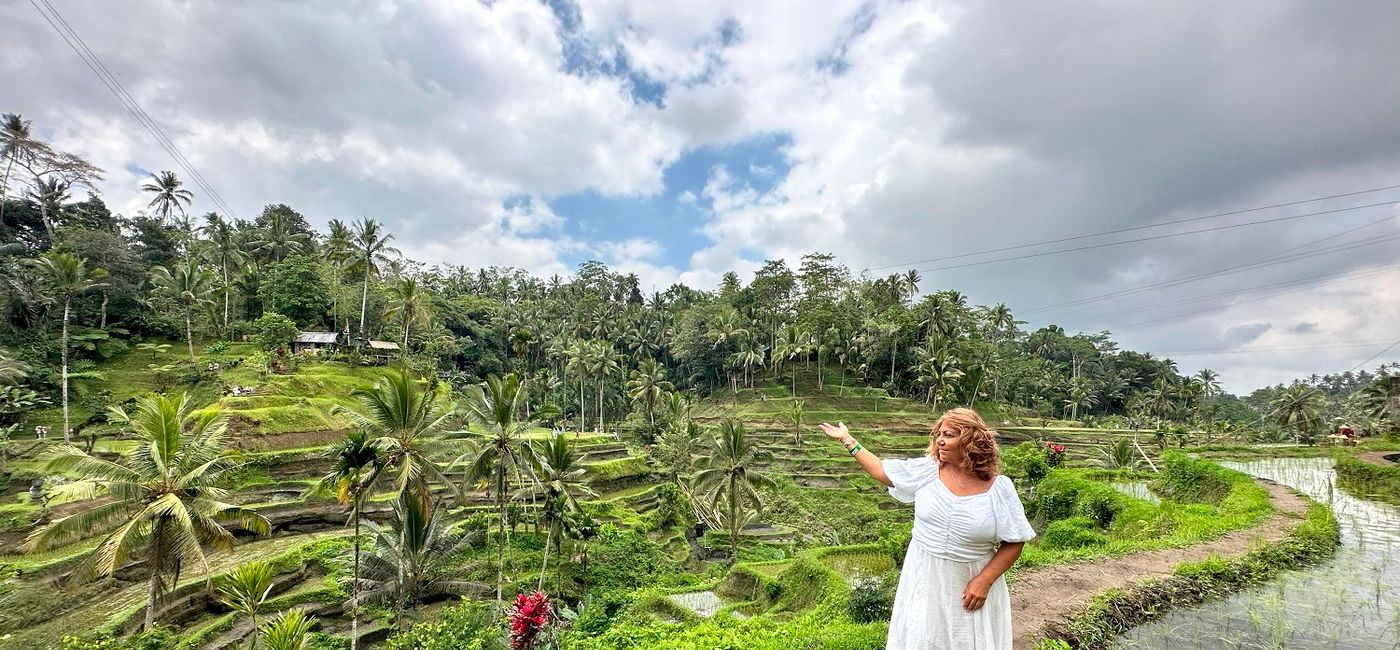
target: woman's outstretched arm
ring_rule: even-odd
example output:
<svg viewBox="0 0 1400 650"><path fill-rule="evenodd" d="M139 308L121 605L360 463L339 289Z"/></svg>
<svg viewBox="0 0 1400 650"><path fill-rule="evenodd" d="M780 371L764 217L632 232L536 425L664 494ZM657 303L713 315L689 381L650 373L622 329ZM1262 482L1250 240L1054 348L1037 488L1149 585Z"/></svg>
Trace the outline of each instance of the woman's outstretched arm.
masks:
<svg viewBox="0 0 1400 650"><path fill-rule="evenodd" d="M894 486L883 470L881 459L863 446L855 453L854 457L864 471L881 484L888 486ZM848 453L860 444L853 437L844 423L839 423L833 426L828 423L821 423L820 427L827 436L842 443L845 447Z"/></svg>

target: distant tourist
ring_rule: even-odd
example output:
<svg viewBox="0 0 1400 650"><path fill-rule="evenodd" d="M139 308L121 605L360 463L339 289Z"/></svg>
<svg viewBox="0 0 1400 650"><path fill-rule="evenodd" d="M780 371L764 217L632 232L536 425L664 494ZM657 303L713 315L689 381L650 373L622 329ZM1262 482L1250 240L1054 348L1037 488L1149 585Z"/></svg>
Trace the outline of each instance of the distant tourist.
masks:
<svg viewBox="0 0 1400 650"><path fill-rule="evenodd" d="M995 433L972 409L958 408L946 412L934 425L927 455L918 458L882 460L854 439L845 425L820 424L825 434L841 442L871 477L890 488L889 493L900 502L915 504L913 535L902 567L886 643L887 650L940 648L976 650L1011 650L1013 642L1009 593L1003 575L1020 556L1024 543L1035 536L1011 480L998 474L999 454Z"/></svg>

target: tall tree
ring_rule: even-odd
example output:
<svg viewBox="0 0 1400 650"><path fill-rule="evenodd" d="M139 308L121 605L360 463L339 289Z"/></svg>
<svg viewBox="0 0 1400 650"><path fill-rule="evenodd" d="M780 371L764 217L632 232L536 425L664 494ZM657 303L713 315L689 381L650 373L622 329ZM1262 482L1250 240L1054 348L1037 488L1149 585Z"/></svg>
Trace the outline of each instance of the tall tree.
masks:
<svg viewBox="0 0 1400 650"><path fill-rule="evenodd" d="M330 447L329 454L333 462L331 471L321 479L320 486L334 489L341 504L350 506L350 517L354 529L353 544L353 563L351 605L352 628L350 644L351 650L355 650L358 644L358 619L361 581L360 577L361 561L361 519L365 499L383 466L379 448L366 431L351 431Z"/></svg>
<svg viewBox="0 0 1400 650"><path fill-rule="evenodd" d="M523 450L519 448L521 423L516 420L527 392L526 384L514 372L502 379L490 374L484 384L474 384L466 387L465 406L469 420L485 431L471 432L482 441L480 447L457 460L468 464L467 481L474 483L485 480L489 493L493 493L498 511L498 571L496 593L498 605L503 601L506 533L506 501L511 475L519 472L523 458Z"/></svg>
<svg viewBox="0 0 1400 650"><path fill-rule="evenodd" d="M633 402L642 404L649 425L655 426L654 411L657 403L667 394L674 391L674 386L665 379L664 369L655 359L647 358L641 361L628 383L629 396Z"/></svg>
<svg viewBox="0 0 1400 650"><path fill-rule="evenodd" d="M368 339L364 332L369 284L371 277L379 275L380 266L387 263L392 255L398 255L399 251L387 244L394 238L392 234L385 232L381 224L372 219L365 218L353 225L353 244L356 254L356 269L364 275L359 333L362 338Z"/></svg>
<svg viewBox="0 0 1400 650"><path fill-rule="evenodd" d="M1301 383L1295 383L1283 391L1272 403L1272 417L1277 425L1295 430L1298 443L1313 444L1316 431L1322 423L1322 412L1326 405L1326 399L1321 391Z"/></svg>
<svg viewBox="0 0 1400 650"><path fill-rule="evenodd" d="M152 174L150 179L142 185L141 189L154 195L147 207L159 215L163 223L170 223L172 213L178 212L183 218L186 214L185 207L191 204L193 197L193 193L182 187L183 183L173 171L165 170L156 174Z"/></svg>
<svg viewBox="0 0 1400 650"><path fill-rule="evenodd" d="M187 341L189 357L192 364L197 362L193 346L193 323L198 311L212 303L211 295L215 291L213 275L210 270L202 266L196 258L190 257L176 265L173 272L165 267L156 267L152 270L151 279L156 295L167 298L181 307L186 325Z"/></svg>
<svg viewBox="0 0 1400 650"><path fill-rule="evenodd" d="M270 524L257 512L223 502L228 492L218 486L223 473L236 466L235 457L224 447L224 425L218 407L194 411L189 397L152 394L139 398L130 413L118 407L109 408L108 420L130 427L138 445L121 463L97 458L67 444L57 446L49 453L44 471L77 479L55 489L57 498L91 499L82 511L56 520L30 534L25 547L32 552L70 543L97 531L111 531L77 568L72 579L83 580L94 575L107 576L121 568L136 549L141 548L150 585L144 627L152 627L157 603L167 586L165 576L178 573L184 563L208 568L202 546L231 547L235 537L225 526L234 522L246 530L266 534Z"/></svg>
<svg viewBox="0 0 1400 650"><path fill-rule="evenodd" d="M5 165L4 179L0 181L0 222L3 222L4 209L13 170L17 161L30 156L32 145L32 122L15 113L5 113L0 118L0 159Z"/></svg>
<svg viewBox="0 0 1400 650"><path fill-rule="evenodd" d="M430 298L422 288L417 279L412 277L400 277L390 286L390 297L385 314L385 319L398 321L403 331L402 346L406 353L408 349L410 332L414 324L427 324L432 310Z"/></svg>
<svg viewBox="0 0 1400 650"><path fill-rule="evenodd" d="M731 561L737 561L738 536L747 521L747 514L751 509L761 513L762 500L757 488L775 486L774 481L759 469L759 465L771 459L771 454L759 449L748 436L743 424L735 420L725 419L719 426L710 441L711 453L708 467L695 475L694 482L696 492L705 495L716 510L723 506L730 540Z"/></svg>
<svg viewBox="0 0 1400 650"><path fill-rule="evenodd" d="M239 243L235 227L217 213L211 212L205 216L206 223L201 229L208 242L205 252L207 260L218 268L221 276L220 288L223 295L223 327L226 331L229 325L232 285L231 277L246 261L246 257Z"/></svg>
<svg viewBox="0 0 1400 650"><path fill-rule="evenodd" d="M370 526L374 541L373 552L365 558L364 576L368 587L362 595L362 600L392 600L400 626L404 608L418 605L432 596L464 595L473 585L453 576L457 558L470 546L472 539L468 536L457 536L452 533L452 524L444 514L439 503L424 504L410 494L397 501L389 527L382 527L372 522Z"/></svg>
<svg viewBox="0 0 1400 650"><path fill-rule="evenodd" d="M534 481L516 497L527 495L538 497L542 508L541 515L546 525L547 533L538 588L542 590L547 568L551 544L558 541L558 533L568 514L579 511L578 497L597 497L586 484L584 477L586 471L568 438L563 435L555 434L540 447L528 446L528 458Z"/></svg>
<svg viewBox="0 0 1400 650"><path fill-rule="evenodd" d="M323 251L324 256L332 272L333 329L340 331L341 305L340 301L343 276L354 263L355 253L353 242L353 234L348 226L338 219L331 219L328 223L328 232Z"/></svg>
<svg viewBox="0 0 1400 650"><path fill-rule="evenodd" d="M69 328L72 300L83 293L106 285L103 279L107 277L107 272L100 268L88 270L86 260L65 252L51 252L31 262L40 274L43 282L55 300L63 305L60 345L61 365L61 392L63 419L63 433L65 443L71 443L69 403Z"/></svg>

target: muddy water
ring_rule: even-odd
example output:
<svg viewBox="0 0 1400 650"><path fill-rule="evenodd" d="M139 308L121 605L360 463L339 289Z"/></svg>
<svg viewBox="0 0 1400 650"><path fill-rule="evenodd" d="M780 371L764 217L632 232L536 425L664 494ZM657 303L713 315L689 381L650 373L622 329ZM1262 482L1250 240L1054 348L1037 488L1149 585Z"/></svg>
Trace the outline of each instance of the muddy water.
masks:
<svg viewBox="0 0 1400 650"><path fill-rule="evenodd" d="M1342 546L1333 560L1310 570L1290 572L1264 586L1204 606L1176 611L1159 621L1135 629L1119 639L1120 647L1180 650L1203 648L1274 649L1349 649L1364 650L1400 648L1400 507L1355 498L1336 487L1331 459L1274 459L1222 464L1293 487L1312 498L1331 505L1341 526Z"/></svg>

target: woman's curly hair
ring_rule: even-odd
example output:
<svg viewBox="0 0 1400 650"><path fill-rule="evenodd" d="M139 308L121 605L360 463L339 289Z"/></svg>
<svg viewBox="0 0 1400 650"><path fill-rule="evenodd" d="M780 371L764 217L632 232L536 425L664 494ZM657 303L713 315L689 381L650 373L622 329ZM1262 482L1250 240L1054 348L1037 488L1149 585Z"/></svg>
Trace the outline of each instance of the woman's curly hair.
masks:
<svg viewBox="0 0 1400 650"><path fill-rule="evenodd" d="M954 408L944 413L934 425L928 450L929 455L937 460L937 441L938 431L946 425L953 427L959 431L962 447L967 456L962 468L980 480L990 480L999 474L1000 462L1000 454L995 431L991 430L979 414L974 410L967 408Z"/></svg>

